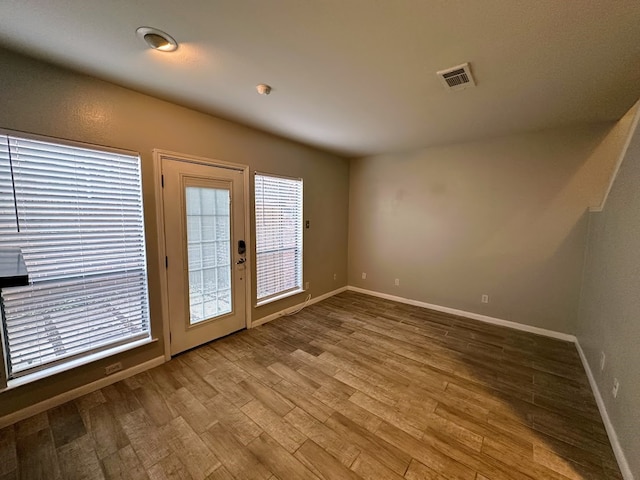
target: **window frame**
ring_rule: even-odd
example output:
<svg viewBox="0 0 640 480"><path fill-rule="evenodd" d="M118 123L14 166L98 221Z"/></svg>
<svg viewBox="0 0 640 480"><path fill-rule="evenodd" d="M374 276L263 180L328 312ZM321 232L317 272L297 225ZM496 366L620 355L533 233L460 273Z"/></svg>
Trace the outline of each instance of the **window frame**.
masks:
<svg viewBox="0 0 640 480"><path fill-rule="evenodd" d="M255 243L256 273L256 307L268 304L279 300L305 292L304 283L304 199L304 182L303 178L275 174L256 171L254 173L254 205L255 227L256 236ZM282 290L259 298L259 266L260 264L258 251L260 242L259 237L258 197L255 179L259 176L274 179L278 179L299 182L299 217L296 226L296 233L300 241L298 251L299 268L296 276L299 280L299 283L290 289Z"/></svg>
<svg viewBox="0 0 640 480"><path fill-rule="evenodd" d="M137 158L139 173L140 199L140 207L142 227L142 250L144 254L143 266L145 273L145 278L147 322L146 336L138 335L134 340L118 342L91 351L87 351L72 355L58 361L48 362L40 367L13 377L9 377L9 353L7 349L8 338L4 318L4 311L0 320L0 392L11 389L66 371L127 351L158 341L152 334L152 329L149 293L148 251L147 247L142 164L141 154L135 151L37 134L3 128L0 128L0 135L20 138L26 140L45 142L64 147L73 147L95 151L133 157Z"/></svg>

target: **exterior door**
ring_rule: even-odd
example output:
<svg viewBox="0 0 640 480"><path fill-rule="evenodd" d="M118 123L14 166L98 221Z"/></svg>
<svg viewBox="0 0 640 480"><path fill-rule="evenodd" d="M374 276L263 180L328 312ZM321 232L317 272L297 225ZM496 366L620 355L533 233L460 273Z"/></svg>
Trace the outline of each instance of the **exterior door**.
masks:
<svg viewBox="0 0 640 480"><path fill-rule="evenodd" d="M245 222L244 187L243 171L234 169L171 159L163 157L161 165L164 185L163 192L165 239L167 259L167 277L170 332L170 353L174 355L246 327L245 276L246 249L244 231Z"/></svg>

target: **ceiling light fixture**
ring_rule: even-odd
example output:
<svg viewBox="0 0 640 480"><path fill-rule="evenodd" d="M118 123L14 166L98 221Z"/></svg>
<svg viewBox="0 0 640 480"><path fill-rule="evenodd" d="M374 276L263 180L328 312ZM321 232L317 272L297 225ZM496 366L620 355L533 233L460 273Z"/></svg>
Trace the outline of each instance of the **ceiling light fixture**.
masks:
<svg viewBox="0 0 640 480"><path fill-rule="evenodd" d="M272 87L266 84L260 84L256 86L256 88L257 92L261 95L268 95L271 93Z"/></svg>
<svg viewBox="0 0 640 480"><path fill-rule="evenodd" d="M135 31L139 37L146 42L149 47L158 50L165 52L170 52L176 50L178 47L178 43L171 36L164 32L155 28L149 27L140 27Z"/></svg>

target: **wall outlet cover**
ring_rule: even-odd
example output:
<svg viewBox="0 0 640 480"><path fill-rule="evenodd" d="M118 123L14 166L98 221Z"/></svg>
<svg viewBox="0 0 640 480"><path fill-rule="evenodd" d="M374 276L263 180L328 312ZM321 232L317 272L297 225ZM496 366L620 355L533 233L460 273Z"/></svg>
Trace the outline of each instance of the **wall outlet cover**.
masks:
<svg viewBox="0 0 640 480"><path fill-rule="evenodd" d="M107 375L107 376L122 370L122 363L120 362L116 362L116 363L109 365L105 367L105 375Z"/></svg>

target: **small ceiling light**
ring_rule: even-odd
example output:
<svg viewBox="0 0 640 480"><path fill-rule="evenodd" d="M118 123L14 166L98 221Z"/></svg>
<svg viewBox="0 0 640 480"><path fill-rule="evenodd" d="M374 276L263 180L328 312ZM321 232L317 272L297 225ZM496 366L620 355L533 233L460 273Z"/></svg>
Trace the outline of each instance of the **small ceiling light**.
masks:
<svg viewBox="0 0 640 480"><path fill-rule="evenodd" d="M271 86L270 86L266 84L260 84L256 86L256 88L257 92L261 95L268 95L270 94L272 89Z"/></svg>
<svg viewBox="0 0 640 480"><path fill-rule="evenodd" d="M149 47L160 51L169 52L176 50L178 47L178 43L168 34L160 30L150 27L139 27L136 31L137 35L147 43Z"/></svg>

